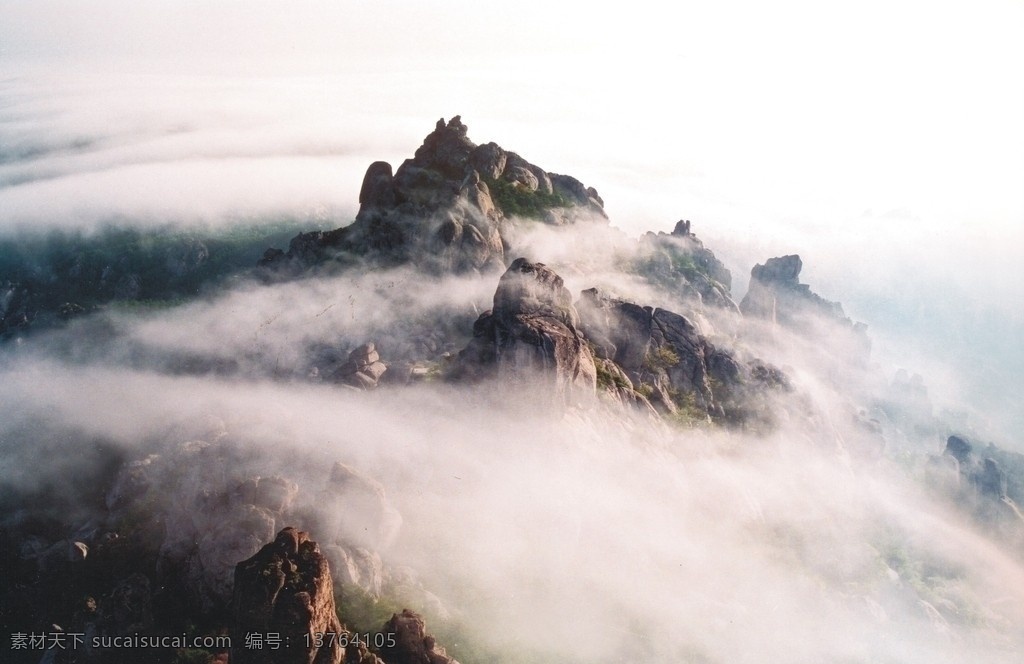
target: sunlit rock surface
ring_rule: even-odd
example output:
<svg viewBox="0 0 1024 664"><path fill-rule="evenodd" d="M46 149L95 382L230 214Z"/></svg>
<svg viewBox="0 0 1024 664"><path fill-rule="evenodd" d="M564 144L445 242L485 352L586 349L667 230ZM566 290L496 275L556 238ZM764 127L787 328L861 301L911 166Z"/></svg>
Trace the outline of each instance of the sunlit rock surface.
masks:
<svg viewBox="0 0 1024 664"><path fill-rule="evenodd" d="M239 563L234 572L232 649L230 662L237 664L340 664L344 654L340 637L345 633L335 609L334 589L329 566L317 543L309 538L308 534L290 527L282 530L271 543L265 545L253 556ZM246 647L246 639L249 634L278 635L286 645L276 649Z"/></svg>

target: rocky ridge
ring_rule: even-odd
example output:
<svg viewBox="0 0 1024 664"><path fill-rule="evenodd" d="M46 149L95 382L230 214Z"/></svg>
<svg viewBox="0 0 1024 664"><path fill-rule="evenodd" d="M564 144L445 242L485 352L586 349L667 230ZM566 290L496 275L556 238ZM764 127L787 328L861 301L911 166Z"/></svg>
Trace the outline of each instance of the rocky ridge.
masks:
<svg viewBox="0 0 1024 664"><path fill-rule="evenodd" d="M602 394L613 400L687 419L739 423L770 420L772 391L791 388L781 370L754 358L711 343L706 335L707 321L666 309L636 304L586 290L575 305L560 276L550 266L516 255L516 238L527 218L554 228L607 221L599 194L572 178L548 172L491 142L479 146L469 139L466 126L457 115L446 123L442 118L414 154L395 171L386 162L374 162L367 170L359 195L360 209L353 224L335 230L302 234L293 239L287 252L269 249L260 267L275 278L365 261L374 266L412 265L428 273L501 274L491 310L480 315L472 327L472 338L441 373L456 381L498 378L507 383L521 382L527 375L550 383L557 402L568 403ZM654 285L696 306L695 312L707 306L730 316L763 316L769 309L774 322L777 299L786 314L806 300L834 319L842 310L798 283L799 257L772 259L756 270L742 308L731 299L732 274L693 232L690 220L680 220L671 233L648 233L637 241L632 269ZM342 367L318 376L366 389L378 385L380 364L352 356ZM406 355L396 358L411 378L414 368L444 365L445 356L417 353L403 337L380 335L381 348L406 348ZM431 346L450 349L457 336L449 332ZM796 272L783 273L796 259Z"/></svg>
<svg viewBox="0 0 1024 664"><path fill-rule="evenodd" d="M1024 514L1019 506L1024 500L1024 455L1002 450L992 444L981 449L965 437L953 434L949 436L942 454L928 459L932 478L981 522L991 527L999 536L1017 546L1024 544Z"/></svg>
<svg viewBox="0 0 1024 664"><path fill-rule="evenodd" d="M280 460L263 459L253 462L245 446L232 441L221 423L212 422L207 440L191 440L167 445L163 451L125 460L112 474L95 476L90 481L104 490L101 510L88 512L72 522L60 540L39 531L39 519L26 512L5 520L3 544L21 543L14 562L3 549L4 568L33 592L4 589L5 612L19 607L24 619L62 625L61 630L103 639L136 635L179 633L187 622L202 620L206 630L229 628L234 648L230 662L290 662L389 664L409 660L403 649L377 660L377 645L355 644L346 650L342 640L325 638L318 646L315 634L347 634L349 618L366 630L385 632L384 622L367 624L366 610L388 593L444 616L439 600L424 590L410 569L392 570L382 560L401 526L402 518L390 504L383 485L354 468L338 461L320 481L258 471L282 466ZM136 661L137 651L83 648L87 662ZM426 638L421 616L411 613L390 631L400 634L420 629L419 640ZM248 634L280 636L292 645L280 649L252 646ZM291 524L321 533L321 546ZM152 651L153 661L174 661L168 652ZM423 646L438 657L443 649Z"/></svg>
<svg viewBox="0 0 1024 664"><path fill-rule="evenodd" d="M685 317L674 312L610 297L593 288L583 291L575 305L560 276L545 265L517 257L499 281L492 309L483 313L474 324L472 340L459 354L449 379L461 382L500 378L503 384L528 382L533 390L559 404L591 400L600 394L609 394L614 401L695 421L717 421L745 424L771 419L765 394L790 388L788 380L780 370L754 358L738 359L737 355L716 347Z"/></svg>

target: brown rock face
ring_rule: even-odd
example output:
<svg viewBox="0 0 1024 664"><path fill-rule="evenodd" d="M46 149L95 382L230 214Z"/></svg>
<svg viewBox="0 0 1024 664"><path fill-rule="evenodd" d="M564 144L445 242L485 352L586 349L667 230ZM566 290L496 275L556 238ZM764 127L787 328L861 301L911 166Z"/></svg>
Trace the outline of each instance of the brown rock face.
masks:
<svg viewBox="0 0 1024 664"><path fill-rule="evenodd" d="M542 264L518 257L501 278L495 294L493 310L482 314L474 325L474 338L458 357L457 374L467 378L500 377L508 381L537 380L550 383L555 393L568 400L583 396L593 396L596 388L596 370L592 353L578 327L579 317L560 276Z"/></svg>
<svg viewBox="0 0 1024 664"><path fill-rule="evenodd" d="M237 565L235 572L233 604L234 626L230 661L235 664L340 664L343 654L339 639L345 632L338 619L335 609L332 580L328 564L317 544L309 539L306 533L289 527L281 531L273 542L264 546L258 553ZM275 649L246 647L246 634L281 635L282 647Z"/></svg>
<svg viewBox="0 0 1024 664"><path fill-rule="evenodd" d="M426 626L422 617L405 608L400 614L394 614L382 629L382 633L394 636L394 644L381 649L381 655L387 664L458 664L458 662L447 655L444 649L436 644L434 638L426 633Z"/></svg>

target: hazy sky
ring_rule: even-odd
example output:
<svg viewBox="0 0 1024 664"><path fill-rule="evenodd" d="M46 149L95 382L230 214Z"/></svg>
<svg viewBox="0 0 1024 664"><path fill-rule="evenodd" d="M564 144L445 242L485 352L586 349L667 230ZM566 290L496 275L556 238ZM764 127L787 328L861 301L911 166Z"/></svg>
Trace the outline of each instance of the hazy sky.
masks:
<svg viewBox="0 0 1024 664"><path fill-rule="evenodd" d="M1019 233L1024 213L1024 41L1024 5L1018 2L680 3L668 11L661 4L636 2L612 10L557 1L493 8L476 3L226 2L43 2L0 4L0 46L7 83L27 64L86 85L94 78L125 73L244 78L237 86L252 88L260 78L309 84L283 93L338 117L358 111L417 120L416 126L395 126L393 131L420 138L433 116L462 114L479 140L497 139L556 169L570 170L600 188L636 186L652 213L681 205L678 194L661 188L665 180L713 202L740 202L828 225L841 216L900 211L952 229L965 221ZM628 217L630 200L610 199L613 217ZM367 137L365 129L347 122L351 136Z"/></svg>

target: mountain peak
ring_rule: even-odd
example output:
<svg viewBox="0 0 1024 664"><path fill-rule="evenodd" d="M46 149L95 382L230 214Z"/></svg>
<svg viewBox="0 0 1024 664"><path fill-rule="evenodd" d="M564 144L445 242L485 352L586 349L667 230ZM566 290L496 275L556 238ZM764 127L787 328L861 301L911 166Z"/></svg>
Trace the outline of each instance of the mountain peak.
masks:
<svg viewBox="0 0 1024 664"><path fill-rule="evenodd" d="M453 178L463 177L468 154L477 146L467 137L468 128L458 115L446 123L443 118L439 119L434 130L424 140L423 144L416 150L413 163L420 168L433 168Z"/></svg>
<svg viewBox="0 0 1024 664"><path fill-rule="evenodd" d="M374 162L367 168L359 194L360 209L353 224L332 231L301 234L293 239L287 253L270 249L260 264L297 273L325 260L362 260L385 265L410 263L434 273L504 272L507 252L515 248L514 231L527 218L556 226L595 221L607 223L603 200L595 189L570 176L548 172L493 142L478 145L468 138L468 128L457 114L447 122L441 117L411 158L406 160L395 170L385 161Z"/></svg>

